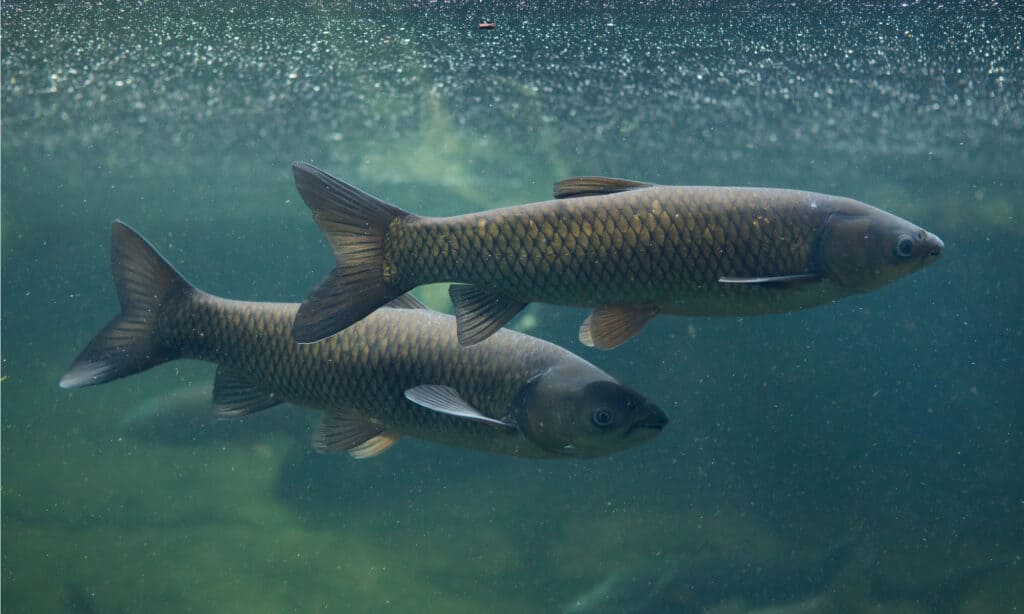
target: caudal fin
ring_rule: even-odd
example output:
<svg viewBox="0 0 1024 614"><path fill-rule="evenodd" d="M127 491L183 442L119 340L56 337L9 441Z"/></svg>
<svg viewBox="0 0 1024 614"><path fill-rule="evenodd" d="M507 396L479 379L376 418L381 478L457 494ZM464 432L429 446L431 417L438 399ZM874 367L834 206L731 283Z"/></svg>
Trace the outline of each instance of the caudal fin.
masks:
<svg viewBox="0 0 1024 614"><path fill-rule="evenodd" d="M403 293L405 289L391 287L384 276L384 240L392 221L410 216L407 212L374 197L310 165L296 162L292 165L298 191L313 213L314 219L323 231L336 256L337 266L301 304L294 321L293 336L298 343L316 342L343 330Z"/></svg>
<svg viewBox="0 0 1024 614"><path fill-rule="evenodd" d="M100 384L145 370L176 357L176 352L162 343L157 328L161 313L187 299L195 290L144 238L127 225L118 220L112 226L111 249L111 268L120 303L121 311L87 346L60 380L60 387L68 389Z"/></svg>

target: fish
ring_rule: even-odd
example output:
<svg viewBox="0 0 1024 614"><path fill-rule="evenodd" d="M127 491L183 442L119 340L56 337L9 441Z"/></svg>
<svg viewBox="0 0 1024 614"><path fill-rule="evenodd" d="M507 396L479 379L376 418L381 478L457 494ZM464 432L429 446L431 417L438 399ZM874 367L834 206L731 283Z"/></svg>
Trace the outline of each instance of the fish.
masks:
<svg viewBox="0 0 1024 614"><path fill-rule="evenodd" d="M109 382L178 358L198 359L218 364L213 387L213 413L222 417L244 416L286 402L324 412L313 433L313 447L321 452L347 451L353 458L369 458L386 451L402 436L514 456L537 458L587 458L609 454L648 441L669 422L662 409L599 368L557 345L508 329L472 349L459 346L454 317L429 310L411 296L403 296L340 335L318 344L298 344L290 332L299 304L236 301L208 294L189 283L138 233L118 219L112 226L111 267L121 311L83 350L58 383L67 390Z"/></svg>
<svg viewBox="0 0 1024 614"><path fill-rule="evenodd" d="M670 558L632 569L618 569L578 596L569 601L562 609L566 613L600 612L644 613L649 612L706 612L720 604L739 601L753 608L793 607L798 610L805 607L808 601L815 604L852 560L853 546L847 541L831 547L808 560L799 560L789 556L761 562L716 556L703 556L692 559Z"/></svg>
<svg viewBox="0 0 1024 614"><path fill-rule="evenodd" d="M346 183L309 164L297 162L292 165L297 189L334 251L337 265L305 299L296 316L293 334L298 342L316 342L348 327L391 300L425 283L448 282L462 346L472 346L493 334L532 301L593 309L579 329L579 340L587 346L611 350L633 337L657 314L700 316L744 316L800 310L881 287L937 261L945 246L939 237L893 214L849 198L788 189L662 185L607 177L575 177L556 183L553 200L443 218L414 215Z"/></svg>

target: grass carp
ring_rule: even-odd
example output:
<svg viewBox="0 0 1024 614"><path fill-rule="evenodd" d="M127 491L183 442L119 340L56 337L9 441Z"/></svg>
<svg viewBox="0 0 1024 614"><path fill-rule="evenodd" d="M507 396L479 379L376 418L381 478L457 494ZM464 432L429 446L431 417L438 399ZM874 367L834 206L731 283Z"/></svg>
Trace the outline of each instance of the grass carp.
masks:
<svg viewBox="0 0 1024 614"><path fill-rule="evenodd" d="M636 334L657 314L741 316L798 310L875 289L924 267L938 259L944 247L940 238L897 216L849 198L785 189L665 186L603 177L576 177L557 183L554 200L444 218L419 217L378 199L306 163L292 165L298 189L334 250L338 265L305 300L297 313L294 334L299 342L314 342L346 328L385 303L422 284L449 281L461 344L468 347L487 338L532 301L594 308L578 334L584 344L606 349L616 347Z"/></svg>
<svg viewBox="0 0 1024 614"><path fill-rule="evenodd" d="M428 310L411 297L405 295L329 341L312 345L295 343L291 330L298 304L244 302L215 297L192 286L138 234L122 222L113 223L110 261L122 311L85 348L60 381L61 388L75 388L108 382L178 358L202 359L218 364L213 393L214 412L221 416L240 416L288 402L326 412L314 435L314 446L321 451L347 450L354 458L366 458L383 452L401 436L411 436L457 446L526 457L589 457L607 454L651 439L668 421L663 411L588 362L560 347L507 329L471 349L459 345L454 318Z"/></svg>

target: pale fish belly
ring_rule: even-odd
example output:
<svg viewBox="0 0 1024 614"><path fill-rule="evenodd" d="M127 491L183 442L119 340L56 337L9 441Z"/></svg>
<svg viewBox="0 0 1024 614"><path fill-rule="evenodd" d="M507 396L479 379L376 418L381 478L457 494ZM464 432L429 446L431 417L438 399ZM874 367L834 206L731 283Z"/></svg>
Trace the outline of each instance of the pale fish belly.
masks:
<svg viewBox="0 0 1024 614"><path fill-rule="evenodd" d="M783 284L724 284L697 291L690 290L668 298L657 303L663 313L693 316L746 316L779 313L803 309L837 300L851 293L840 288L836 283L825 278L820 280Z"/></svg>

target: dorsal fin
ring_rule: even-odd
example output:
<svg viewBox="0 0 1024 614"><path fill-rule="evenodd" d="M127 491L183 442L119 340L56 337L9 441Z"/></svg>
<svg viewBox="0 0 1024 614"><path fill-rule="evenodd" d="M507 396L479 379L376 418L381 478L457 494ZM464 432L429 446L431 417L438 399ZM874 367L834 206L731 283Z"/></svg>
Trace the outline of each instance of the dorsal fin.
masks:
<svg viewBox="0 0 1024 614"><path fill-rule="evenodd" d="M594 176L586 176L582 177L573 177L565 179L556 183L553 192L555 198L560 199L584 196L611 194L641 188L651 187L657 184L622 179Z"/></svg>
<svg viewBox="0 0 1024 614"><path fill-rule="evenodd" d="M469 347L485 340L525 308L526 304L515 299L499 294L495 294L472 285L462 284L452 284L449 288L449 295L453 305L457 320L457 331L459 342L462 347Z"/></svg>

